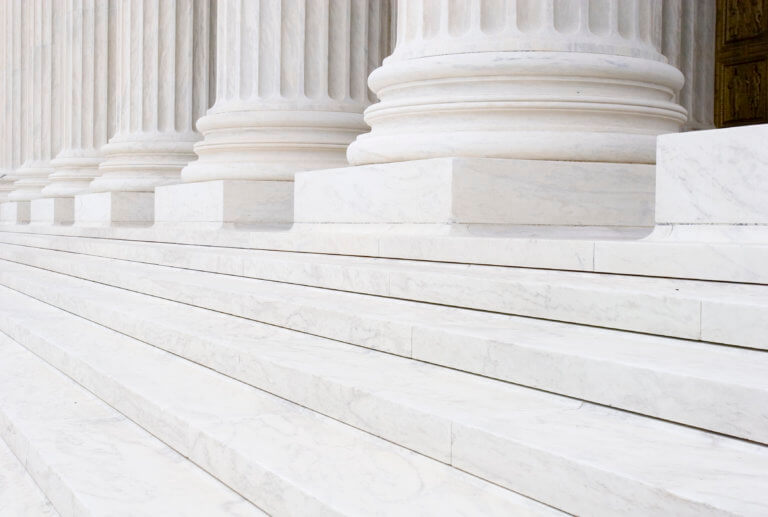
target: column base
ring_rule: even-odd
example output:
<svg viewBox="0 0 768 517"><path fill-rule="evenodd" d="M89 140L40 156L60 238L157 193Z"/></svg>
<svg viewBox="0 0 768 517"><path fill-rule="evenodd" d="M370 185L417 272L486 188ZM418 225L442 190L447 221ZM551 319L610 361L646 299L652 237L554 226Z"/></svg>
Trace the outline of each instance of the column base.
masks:
<svg viewBox="0 0 768 517"><path fill-rule="evenodd" d="M218 227L226 225L269 224L280 224L291 223L293 218L293 193L294 183L290 181L219 180L156 187L155 194L155 224L192 224L196 227Z"/></svg>
<svg viewBox="0 0 768 517"><path fill-rule="evenodd" d="M641 227L654 225L654 167L650 165L477 158L439 158L302 173L296 175L295 223L302 226L309 224L350 224L411 230L415 227L453 226L465 229L474 225L492 228L497 232L507 227L531 226L585 227L606 226Z"/></svg>
<svg viewBox="0 0 768 517"><path fill-rule="evenodd" d="M150 192L104 192L76 195L74 203L74 214L75 224L79 226L111 226L115 225L136 226L147 226L152 224L154 215L154 194Z"/></svg>
<svg viewBox="0 0 768 517"><path fill-rule="evenodd" d="M73 224L74 218L74 197L62 197L60 198L46 198L36 199L31 201L31 210L30 219L32 224L65 225Z"/></svg>
<svg viewBox="0 0 768 517"><path fill-rule="evenodd" d="M0 222L7 224L27 224L30 220L30 201L7 201L0 204Z"/></svg>

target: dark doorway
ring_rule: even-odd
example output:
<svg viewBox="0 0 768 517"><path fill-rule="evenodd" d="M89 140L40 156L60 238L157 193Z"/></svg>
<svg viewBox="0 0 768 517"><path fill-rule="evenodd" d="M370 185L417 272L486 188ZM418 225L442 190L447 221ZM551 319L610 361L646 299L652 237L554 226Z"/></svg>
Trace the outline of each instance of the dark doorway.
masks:
<svg viewBox="0 0 768 517"><path fill-rule="evenodd" d="M716 45L715 92L715 126L726 127L753 124L768 123L768 0L717 0Z"/></svg>

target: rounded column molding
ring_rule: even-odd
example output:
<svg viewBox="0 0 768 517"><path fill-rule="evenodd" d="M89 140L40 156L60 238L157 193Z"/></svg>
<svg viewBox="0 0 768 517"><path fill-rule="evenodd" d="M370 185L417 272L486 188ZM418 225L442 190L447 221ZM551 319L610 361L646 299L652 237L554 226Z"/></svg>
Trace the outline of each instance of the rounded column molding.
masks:
<svg viewBox="0 0 768 517"><path fill-rule="evenodd" d="M681 73L660 54L662 0L471 0L463 2L408 0L398 3L398 40L394 53L371 76L368 83L381 100L366 110L365 119L373 131L360 137L349 147L348 158L353 165L453 156L638 163L655 163L655 138L658 134L678 131L686 119L685 111L673 101L684 80Z"/></svg>
<svg viewBox="0 0 768 517"><path fill-rule="evenodd" d="M114 67L114 56L110 56L111 44L109 19L112 8L109 1L97 0L63 0L66 11L66 33L63 82L65 89L63 140L62 150L51 163L54 171L49 178L49 183L42 191L43 197L66 197L88 191L89 184L98 174L98 167L103 158L101 149L114 129L113 93L110 87L110 67Z"/></svg>
<svg viewBox="0 0 768 517"><path fill-rule="evenodd" d="M201 138L195 127L195 122L209 106L209 92L208 88L211 0L122 0L117 4L116 47L117 73L117 125L115 133L101 149L104 159L99 166L99 175L89 185L90 192L113 192L117 191L150 192L157 186L179 182L179 171L194 157L193 144Z"/></svg>
<svg viewBox="0 0 768 517"><path fill-rule="evenodd" d="M189 164L181 174L184 181L235 179L264 180L291 180L296 171L346 166L345 150L356 136L367 130L361 114L372 100L366 84L367 76L381 61L389 48L389 30L392 5L389 0L219 0L217 16L217 87L215 104L196 125L205 138L194 146L199 159Z"/></svg>

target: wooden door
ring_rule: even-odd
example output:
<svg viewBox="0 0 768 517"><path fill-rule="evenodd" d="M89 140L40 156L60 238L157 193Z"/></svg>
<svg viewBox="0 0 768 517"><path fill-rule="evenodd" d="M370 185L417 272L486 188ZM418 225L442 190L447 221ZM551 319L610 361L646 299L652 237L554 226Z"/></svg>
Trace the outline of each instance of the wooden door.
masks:
<svg viewBox="0 0 768 517"><path fill-rule="evenodd" d="M717 0L715 90L715 126L724 127L763 123L768 123L768 0Z"/></svg>

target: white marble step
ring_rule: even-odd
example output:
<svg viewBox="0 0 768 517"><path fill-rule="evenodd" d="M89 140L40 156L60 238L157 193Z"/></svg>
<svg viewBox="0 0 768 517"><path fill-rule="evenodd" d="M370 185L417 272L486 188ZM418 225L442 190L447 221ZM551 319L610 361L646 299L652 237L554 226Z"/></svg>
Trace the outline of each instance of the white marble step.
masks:
<svg viewBox="0 0 768 517"><path fill-rule="evenodd" d="M25 240L43 248L58 248L68 251L233 275L504 313L747 347L768 349L768 286L517 268L447 264L364 258L145 243L141 244L102 240L62 238L48 243L53 238L28 236ZM3 257L9 257L13 247L4 245L0 249ZM1 236L8 241L12 233Z"/></svg>
<svg viewBox="0 0 768 517"><path fill-rule="evenodd" d="M220 516L256 516L264 513L68 378L8 337L0 334L0 434L62 517L75 516L201 515ZM14 298L0 295L3 306L12 303Z"/></svg>
<svg viewBox="0 0 768 517"><path fill-rule="evenodd" d="M650 229L602 228L589 229L580 227L558 228L552 231L540 226L520 229L516 234L503 236L411 234L396 232L375 233L360 231L284 231L224 228L212 230L191 229L182 227L158 227L146 228L112 227L103 228L70 226L0 225L0 232L3 236L28 235L87 237L138 242L158 242L305 253L320 253L419 260L626 274L768 284L768 268L763 267L768 259L768 246L764 229L748 226L727 228L724 233L714 225L712 231L702 234L699 228L688 228L684 225L658 226L649 237Z"/></svg>
<svg viewBox="0 0 768 517"><path fill-rule="evenodd" d="M22 465L5 443L0 438L0 517L54 517L59 515Z"/></svg>
<svg viewBox="0 0 768 517"><path fill-rule="evenodd" d="M222 375L211 370L5 288L0 288L0 328L185 456L272 515L549 515L557 513L552 509L480 479Z"/></svg>
<svg viewBox="0 0 768 517"><path fill-rule="evenodd" d="M379 354L374 370L363 370L361 361L337 364L333 369L304 368L304 378L292 374L304 363L341 360L341 355L331 356L306 346L304 358L284 356L282 368L269 367L269 361L257 359L267 352L250 338L250 331L201 318L201 326L213 325L206 334L221 330L224 336L236 335L228 348L221 340L205 344L205 336L188 342L186 336L161 327L153 340L163 339L169 350L189 356L270 389L371 430L425 449L428 454L446 446L448 461L457 467L572 513L598 515L665 513L679 515L757 515L768 510L768 496L763 489L768 479L768 448L761 446L509 384L442 371ZM33 348L55 347L64 329L93 342L82 350L69 353L90 366L89 370L112 370L110 378L125 377L128 371L154 372L159 366L149 365L149 354L163 354L125 336L111 332L82 319L59 325L52 320L75 317L17 294L0 317L4 329ZM147 378L140 383L124 382L135 406L143 409L139 417L158 429L173 425L158 420L176 419L196 428L188 402L175 401L167 388L151 394ZM196 378L187 371L179 374L179 358L161 364L164 374L209 412L208 399L236 401L244 396L226 395L213 380ZM321 434L306 422L299 427L312 435L312 450L323 447ZM270 436L271 440L289 440L283 447L296 449L306 435L290 433L290 438ZM149 327L159 314L173 314L167 308L145 318L143 325ZM197 311L187 322L191 333L199 330L190 322L198 320ZM151 406L159 404L167 409L159 416ZM255 348L252 356L243 352L246 345ZM239 437L256 431L251 424ZM209 370L200 370L223 383ZM309 374L322 371L330 378ZM197 441L215 441L207 435ZM260 442L251 435L247 443Z"/></svg>
<svg viewBox="0 0 768 517"><path fill-rule="evenodd" d="M459 309L432 307L430 313L418 310L421 321L414 323L415 358L550 391L768 444L768 355L764 352L497 315L467 313ZM505 390L504 385L473 381L476 377L387 355L376 354L338 342L259 323L2 260L0 264L0 284L182 356L443 461L449 461L450 453L434 436L416 434L393 425L378 429L379 419L363 410L368 406L349 412L349 400L365 397L379 398L375 412L394 403L400 413L388 420L404 425L416 418L409 409L415 400L423 399L422 412L433 414L433 400L454 400L459 392L466 397L461 401L472 406ZM336 406L319 395L336 395ZM428 429L422 422L414 427ZM473 393L480 400L467 399Z"/></svg>

